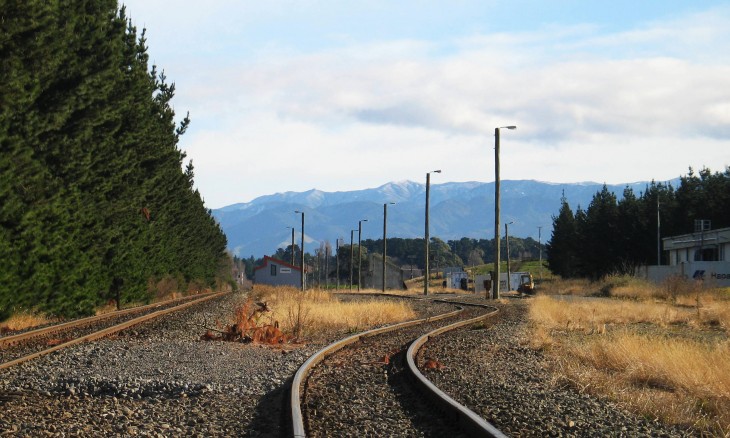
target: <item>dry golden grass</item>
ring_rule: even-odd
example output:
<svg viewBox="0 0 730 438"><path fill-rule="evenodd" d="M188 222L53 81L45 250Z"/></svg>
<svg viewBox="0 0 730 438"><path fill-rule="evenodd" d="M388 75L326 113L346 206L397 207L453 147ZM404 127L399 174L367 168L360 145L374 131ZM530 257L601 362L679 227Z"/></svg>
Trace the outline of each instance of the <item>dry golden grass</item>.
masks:
<svg viewBox="0 0 730 438"><path fill-rule="evenodd" d="M559 358L560 379L588 392L606 395L628 406L645 415L653 416L667 423L691 426L705 433L722 435L730 431L730 353L728 341L710 344L629 333L620 333L567 344Z"/></svg>
<svg viewBox="0 0 730 438"><path fill-rule="evenodd" d="M561 299L539 296L532 301L530 312L533 330L530 343L533 348L545 350L554 362L556 380L591 393L607 396L644 415L652 416L668 423L692 426L701 433L722 436L730 433L730 341L727 334L730 303L723 294L708 293L695 296L694 307L671 301L648 301L597 299Z"/></svg>
<svg viewBox="0 0 730 438"><path fill-rule="evenodd" d="M585 299L569 300L557 299L547 296L536 296L531 307L531 319L548 330L559 329L570 331L597 331L601 327L607 324L624 324L647 323L654 324L663 327L673 324L689 324L697 315L696 310L691 308L683 308L664 302L650 302L622 300L598 299Z"/></svg>
<svg viewBox="0 0 730 438"><path fill-rule="evenodd" d="M254 288L255 300L266 302L271 312L264 317L273 322L278 321L283 332L292 334L296 337L310 339L317 334L326 331L354 332L385 324L414 319L417 315L407 302L397 300L365 299L349 302L342 302L334 295L328 292L319 290L311 290L304 293L295 288L287 287L275 287L256 285ZM372 290L362 292L378 292Z"/></svg>
<svg viewBox="0 0 730 438"><path fill-rule="evenodd" d="M8 331L17 331L48 324L55 322L56 320L38 312L26 311L22 311L12 315L0 325L0 333Z"/></svg>
<svg viewBox="0 0 730 438"><path fill-rule="evenodd" d="M599 282L590 282L586 280L556 280L540 290L541 294L562 295L600 296L620 299L621 300L575 301L569 309L558 309L562 306L557 303L543 302L543 307L551 305L556 308L549 311L550 318L557 318L553 325L566 324L570 326L576 325L580 328L593 324L617 323L621 324L636 323L649 323L665 326L669 324L687 324L701 327L727 330L730 326L730 288L718 288L710 284L704 284L689 280L672 278L659 285L644 280L626 276L614 276Z"/></svg>
<svg viewBox="0 0 730 438"><path fill-rule="evenodd" d="M554 295L576 295L585 296L597 294L597 290L594 284L587 280L583 279L556 279L543 282L539 285L539 292L543 294Z"/></svg>

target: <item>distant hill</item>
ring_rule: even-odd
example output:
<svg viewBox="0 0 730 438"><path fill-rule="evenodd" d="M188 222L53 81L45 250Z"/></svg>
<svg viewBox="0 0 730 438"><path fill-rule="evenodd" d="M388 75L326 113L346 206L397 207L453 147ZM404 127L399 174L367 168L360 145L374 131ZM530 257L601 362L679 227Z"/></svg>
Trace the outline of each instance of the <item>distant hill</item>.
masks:
<svg viewBox="0 0 730 438"><path fill-rule="evenodd" d="M388 237L416 238L424 235L425 184L407 181L389 183L376 188L345 192L325 192L317 190L280 193L259 197L248 203L240 203L213 210L213 214L227 236L229 249L240 257L259 257L291 244L291 231L285 228L295 226L297 245L300 241L301 217L293 212L299 210L305 211L305 250L310 253L323 241L329 241L334 248L338 236L349 244L350 230L357 229L359 219L369 219L363 226L363 238L382 239L383 225L383 203L396 202L388 207ZM538 226L542 226L542 242L549 240L552 228L552 216L557 214L563 192L572 208L587 208L594 194L602 189L603 184L590 182L582 183L549 183L530 180L508 180L501 183L501 223L514 222L510 227L510 236L538 238ZM494 232L494 183L463 182L457 183L431 184L430 205L430 235L446 241L464 237L492 239ZM631 187L637 195L645 190L649 181L607 186L621 199L624 188Z"/></svg>

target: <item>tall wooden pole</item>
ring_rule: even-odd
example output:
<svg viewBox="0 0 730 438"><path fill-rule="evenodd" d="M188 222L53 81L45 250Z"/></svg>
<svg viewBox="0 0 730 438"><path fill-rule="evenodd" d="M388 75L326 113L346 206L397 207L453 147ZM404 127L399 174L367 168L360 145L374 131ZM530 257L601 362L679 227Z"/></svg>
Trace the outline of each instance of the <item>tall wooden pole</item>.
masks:
<svg viewBox="0 0 730 438"><path fill-rule="evenodd" d="M499 287L500 279L500 196L500 163L499 159L500 155L500 128L495 128L495 214L494 237L495 241L494 268L495 278L493 278L493 299L499 299L500 295Z"/></svg>

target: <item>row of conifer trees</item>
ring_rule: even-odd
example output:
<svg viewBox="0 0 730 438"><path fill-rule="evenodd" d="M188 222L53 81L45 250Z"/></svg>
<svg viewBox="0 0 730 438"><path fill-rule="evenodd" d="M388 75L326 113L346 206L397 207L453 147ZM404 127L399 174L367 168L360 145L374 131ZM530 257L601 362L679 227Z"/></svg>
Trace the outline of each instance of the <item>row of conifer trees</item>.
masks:
<svg viewBox="0 0 730 438"><path fill-rule="evenodd" d="M670 183L651 183L637 196L631 188L626 188L620 200L604 186L602 191L596 193L586 210L578 206L574 214L565 196L558 215L553 218L553 229L551 238L547 245L549 267L554 273L567 278L578 277L597 279L614 274L632 274L639 265L667 264L666 256L659 247L660 260L657 259L657 242L663 237L693 233L695 220L709 221L713 229L730 227L730 167L726 167L725 172L713 172L705 167L697 174L690 168L688 175L680 177L676 190Z"/></svg>
<svg viewBox="0 0 730 438"><path fill-rule="evenodd" d="M158 281L173 279L181 288L192 282L201 287L214 285L226 271L226 238L194 187L192 162L183 170L185 155L177 146L189 123L188 117L177 123L171 103L175 89L155 67L149 64L144 32L139 34L115 0L4 0L0 12L0 236L0 320L20 307L33 308L64 316L88 314L98 305L120 296L122 302L146 301L156 292Z"/></svg>

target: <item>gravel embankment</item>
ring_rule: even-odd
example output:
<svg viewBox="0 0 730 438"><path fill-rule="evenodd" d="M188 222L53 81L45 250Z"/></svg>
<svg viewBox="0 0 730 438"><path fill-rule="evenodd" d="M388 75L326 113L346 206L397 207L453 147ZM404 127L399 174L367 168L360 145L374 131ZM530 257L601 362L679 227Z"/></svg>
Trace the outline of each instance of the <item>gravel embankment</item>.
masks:
<svg viewBox="0 0 730 438"><path fill-rule="evenodd" d="M70 348L0 372L0 435L18 437L57 436L201 436L260 436L273 437L281 435L282 404L288 402L285 383L308 357L328 343L347 334L325 334L323 338L289 352L239 343L200 341L206 327L214 327L216 320L227 321L236 305L246 300L242 294L236 294L166 316L154 322L132 328L116 336ZM425 304L414 304L420 312L434 312Z"/></svg>
<svg viewBox="0 0 730 438"><path fill-rule="evenodd" d="M499 306L503 316L493 324L487 324L487 328L476 329L467 327L432 338L419 353L419 368L425 357L434 358L446 367L440 370L422 370L425 376L446 393L478 414L509 436L589 436L593 437L614 436L634 437L649 436L676 437L692 435L688 431L654 422L627 412L614 403L551 384L549 364L544 356L525 345L529 338L526 321L526 304L517 300L513 303Z"/></svg>

